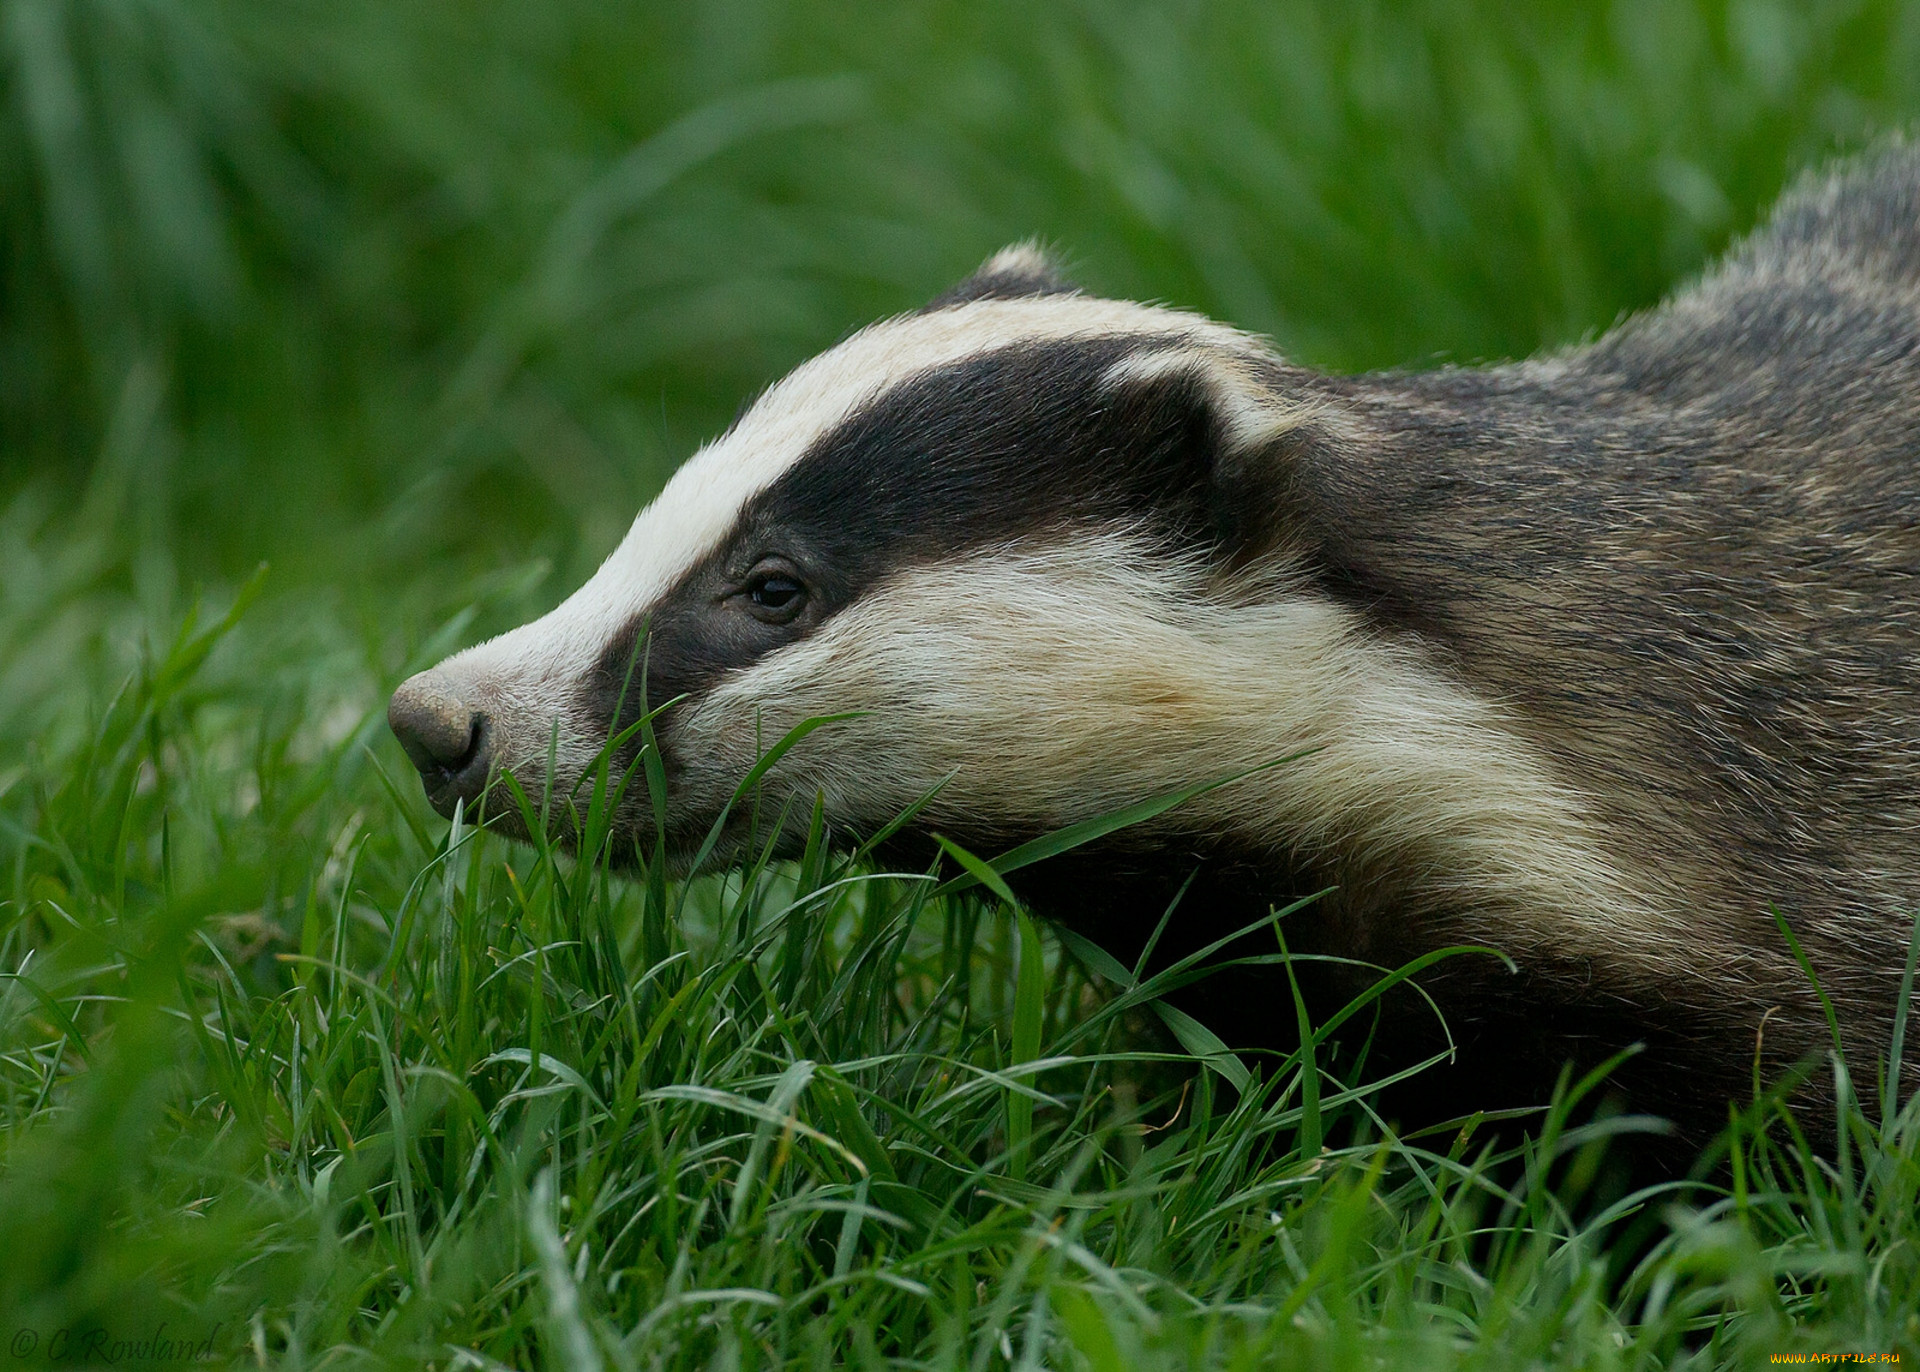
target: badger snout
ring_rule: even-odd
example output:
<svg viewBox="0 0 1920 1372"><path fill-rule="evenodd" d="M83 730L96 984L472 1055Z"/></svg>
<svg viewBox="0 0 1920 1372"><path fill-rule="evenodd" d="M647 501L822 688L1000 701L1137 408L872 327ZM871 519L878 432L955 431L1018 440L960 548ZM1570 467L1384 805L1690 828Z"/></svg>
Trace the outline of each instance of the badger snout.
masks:
<svg viewBox="0 0 1920 1372"><path fill-rule="evenodd" d="M427 798L438 812L450 817L457 802L464 801L470 811L487 784L492 764L492 734L487 715L461 698L448 680L434 670L412 676L397 689L389 703L388 723L406 754L421 775Z"/></svg>

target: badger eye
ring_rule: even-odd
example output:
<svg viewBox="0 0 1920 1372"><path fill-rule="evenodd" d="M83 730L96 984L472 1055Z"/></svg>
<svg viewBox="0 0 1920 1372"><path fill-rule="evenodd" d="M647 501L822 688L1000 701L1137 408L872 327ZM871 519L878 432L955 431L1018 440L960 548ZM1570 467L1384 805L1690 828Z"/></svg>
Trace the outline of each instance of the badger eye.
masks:
<svg viewBox="0 0 1920 1372"><path fill-rule="evenodd" d="M769 623L787 623L796 617L806 604L807 590L797 577L784 570L767 569L755 572L748 581L745 590L747 600L755 616Z"/></svg>

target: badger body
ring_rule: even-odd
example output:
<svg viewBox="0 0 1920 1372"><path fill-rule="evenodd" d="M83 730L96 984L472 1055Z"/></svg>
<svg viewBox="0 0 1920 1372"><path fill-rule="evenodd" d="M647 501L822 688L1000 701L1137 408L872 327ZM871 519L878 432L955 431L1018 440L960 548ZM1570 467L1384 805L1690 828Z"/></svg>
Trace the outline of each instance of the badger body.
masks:
<svg viewBox="0 0 1920 1372"><path fill-rule="evenodd" d="M984 853L1195 783L1250 774L1027 875L1036 907L1124 953L1137 949L1177 896L1164 948L1196 948L1305 893L1325 892L1282 925L1328 1004L1422 952L1478 944L1507 955L1450 957L1421 977L1458 1047L1458 1066L1428 1080L1451 1111L1538 1103L1559 1066L1645 1045L1619 1075L1636 1102L1705 1135L1759 1067L1770 1076L1830 1043L1825 1013L1775 920L1788 922L1835 1006L1858 1076L1886 1051L1920 880L1920 155L1898 150L1808 183L1699 283L1588 346L1512 365L1333 378L1288 364L1260 340L1180 311L1083 296L1030 249L1010 249L925 310L873 325L779 382L677 474L598 573L555 611L403 683L389 716L438 809L473 803L502 771L565 799L647 700L678 700L656 721L674 847L694 848L764 749L810 718L850 715L805 737L763 779L758 811L802 830L817 803L840 832L872 832L919 803L908 834L937 832ZM1295 1019L1284 976L1270 968L1214 984L1198 1012L1240 1043L1284 1038ZM1407 1061L1445 1042L1425 1001L1390 996L1384 1042ZM617 821L651 842L652 803L634 797Z"/></svg>

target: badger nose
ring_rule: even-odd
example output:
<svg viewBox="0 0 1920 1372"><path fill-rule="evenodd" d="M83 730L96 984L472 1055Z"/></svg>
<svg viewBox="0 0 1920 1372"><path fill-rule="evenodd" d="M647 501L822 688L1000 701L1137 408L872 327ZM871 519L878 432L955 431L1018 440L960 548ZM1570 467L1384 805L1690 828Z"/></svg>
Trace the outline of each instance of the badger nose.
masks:
<svg viewBox="0 0 1920 1372"><path fill-rule="evenodd" d="M465 800L470 809L485 787L490 770L490 732L486 715L463 701L446 679L430 671L407 679L394 693L388 709L389 726L421 776L428 799L440 813L451 815L456 801Z"/></svg>

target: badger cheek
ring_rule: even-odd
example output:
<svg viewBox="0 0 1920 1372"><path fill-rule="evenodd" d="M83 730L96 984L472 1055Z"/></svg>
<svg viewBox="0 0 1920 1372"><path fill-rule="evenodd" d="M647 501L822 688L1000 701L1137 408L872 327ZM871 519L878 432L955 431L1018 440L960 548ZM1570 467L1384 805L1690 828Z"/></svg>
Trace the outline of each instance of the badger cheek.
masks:
<svg viewBox="0 0 1920 1372"><path fill-rule="evenodd" d="M811 721L822 721L789 749L758 783L758 811L763 827L779 815L787 829L803 836L817 800L830 824L844 831L869 834L932 795L921 822L963 839L982 825L981 842L998 837L1011 819L1009 773L1036 761L1030 730L1009 726L1008 714L1054 717L1049 709L1028 712L1008 699L1005 667L942 619L939 607L887 596L847 613L814 636L729 675L679 720L675 742L680 762L675 806L713 818L764 753Z"/></svg>
<svg viewBox="0 0 1920 1372"><path fill-rule="evenodd" d="M744 841L751 816L760 843L772 837L771 826L778 822L789 839L803 839L817 799L824 804L826 821L837 828L858 830L882 825L914 799L915 761L896 752L887 759L882 741L898 732L889 723L895 713L830 631L783 649L729 674L704 695L675 711L661 735L669 772L670 826L679 838L700 842L757 763L798 729L813 724L757 782L753 804L734 806L729 836Z"/></svg>

